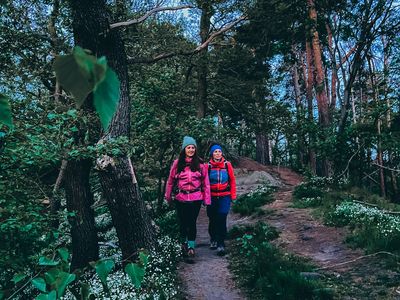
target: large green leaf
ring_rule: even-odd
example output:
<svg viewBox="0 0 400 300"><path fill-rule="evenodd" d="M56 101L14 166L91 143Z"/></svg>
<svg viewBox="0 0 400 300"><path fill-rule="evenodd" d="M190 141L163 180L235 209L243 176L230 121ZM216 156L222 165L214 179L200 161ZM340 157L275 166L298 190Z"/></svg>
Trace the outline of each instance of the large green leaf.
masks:
<svg viewBox="0 0 400 300"><path fill-rule="evenodd" d="M44 292L48 291L47 290L46 287L46 283L44 279L40 277L36 278L35 277L32 281L32 284L41 291Z"/></svg>
<svg viewBox="0 0 400 300"><path fill-rule="evenodd" d="M94 265L94 267L102 283L106 286L107 286L107 277L113 268L115 264L114 263L112 260L99 260L101 261L97 261Z"/></svg>
<svg viewBox="0 0 400 300"><path fill-rule="evenodd" d="M65 248L61 248L57 249L57 250L61 258L64 262L68 262L69 254L68 250Z"/></svg>
<svg viewBox="0 0 400 300"><path fill-rule="evenodd" d="M137 264L133 263L130 263L125 266L125 271L128 275L135 286L136 288L140 288L142 282L144 277L145 272L143 267L141 267Z"/></svg>
<svg viewBox="0 0 400 300"><path fill-rule="evenodd" d="M59 262L57 261L55 261L46 257L43 256L39 258L39 263L37 263L41 266L55 266L59 264Z"/></svg>
<svg viewBox="0 0 400 300"><path fill-rule="evenodd" d="M77 102L77 106L80 107L83 103L91 91L104 79L107 68L105 57L98 60L93 56L88 54L81 48L77 46L74 49L72 54L60 56L56 57L53 67L55 71L57 79L63 88L72 94Z"/></svg>
<svg viewBox="0 0 400 300"><path fill-rule="evenodd" d="M57 291L57 293L58 297L59 297L63 296L65 291L66 287L76 279L76 276L77 275L64 272L60 272L56 280L55 286L54 286Z"/></svg>
<svg viewBox="0 0 400 300"><path fill-rule="evenodd" d="M45 273L45 278L47 283L50 285L54 286L58 276L59 276L60 270L58 268L54 268L49 270Z"/></svg>
<svg viewBox="0 0 400 300"><path fill-rule="evenodd" d="M9 100L5 96L0 94L0 123L2 123L6 125L11 128L13 127L12 120L11 108L10 107Z"/></svg>
<svg viewBox="0 0 400 300"><path fill-rule="evenodd" d="M52 291L48 294L41 294L37 297L34 299L39 300L56 300L57 298L56 290L55 292L54 290Z"/></svg>
<svg viewBox="0 0 400 300"><path fill-rule="evenodd" d="M99 115L103 128L106 130L117 108L119 100L120 94L120 83L117 76L115 72L109 68L108 68L104 79L96 88L94 92L94 105Z"/></svg>
<svg viewBox="0 0 400 300"><path fill-rule="evenodd" d="M15 275L14 275L12 280L14 283L15 284L16 284L21 281L25 278L26 278L27 275L23 273L19 273Z"/></svg>

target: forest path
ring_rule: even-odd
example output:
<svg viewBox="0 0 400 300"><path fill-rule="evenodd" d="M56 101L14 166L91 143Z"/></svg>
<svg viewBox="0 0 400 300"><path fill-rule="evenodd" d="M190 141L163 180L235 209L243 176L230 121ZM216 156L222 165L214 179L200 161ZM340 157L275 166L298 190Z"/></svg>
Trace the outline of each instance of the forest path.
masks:
<svg viewBox="0 0 400 300"><path fill-rule="evenodd" d="M345 228L329 227L324 225L311 215L312 209L301 209L292 207L292 195L295 187L304 180L297 173L287 168L272 166L264 166L248 159L244 159L239 163L239 167L254 171L264 171L275 177L282 184L275 193L273 202L262 207L270 212L261 219L277 229L280 233L279 237L273 241L275 245L287 252L309 259L318 268L323 268L316 272L327 277L338 287L336 291L340 299L400 299L400 279L399 266L393 267L390 261L384 259L380 256L365 256L363 249L352 249L344 242L349 233ZM260 219L256 218L253 222Z"/></svg>
<svg viewBox="0 0 400 300"><path fill-rule="evenodd" d="M228 268L228 261L226 256L220 257L216 255L216 250L209 250L208 219L205 207L202 207L197 222L197 240L196 256L193 265L183 261L180 265L179 272L183 285L183 290L185 299L204 300L202 299L211 300L217 299L228 300L245 299L245 297L235 285L233 278ZM228 218L228 224L230 223L231 215ZM226 247L229 248L229 242Z"/></svg>
<svg viewBox="0 0 400 300"><path fill-rule="evenodd" d="M311 215L311 209L300 209L291 207L293 190L303 179L295 172L287 168L271 166L264 166L252 160L245 158L241 158L235 170L239 195L249 192L258 186L267 183L278 187L273 202L262 207L270 212L266 216L258 217L242 217L231 212L228 217L228 227L240 224L251 224L261 220L275 227L280 231L280 235L273 243L284 251L309 259L316 266L325 270L316 271L332 280L341 289L336 291L340 299L400 299L398 292L399 288L400 276L399 272L395 272L386 266L386 262L378 256L359 259L364 254L362 250L349 248L344 242L347 232L344 228L327 227ZM243 293L236 287L228 268L228 261L226 257L218 257L214 251L209 249L208 220L203 206L197 222L198 226L196 256L194 264L181 263L179 271L186 299L246 299ZM229 240L226 246L229 252ZM339 265L354 260L354 262Z"/></svg>

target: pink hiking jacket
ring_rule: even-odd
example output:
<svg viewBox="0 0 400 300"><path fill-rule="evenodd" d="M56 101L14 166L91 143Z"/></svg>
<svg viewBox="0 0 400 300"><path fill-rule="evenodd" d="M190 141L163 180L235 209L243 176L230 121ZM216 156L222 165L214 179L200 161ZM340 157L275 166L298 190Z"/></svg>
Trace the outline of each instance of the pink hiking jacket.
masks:
<svg viewBox="0 0 400 300"><path fill-rule="evenodd" d="M200 164L200 171L192 172L189 166L186 166L184 170L177 175L177 170L178 160L175 160L172 165L166 187L165 199L169 202L171 201L171 196L175 180L179 191L175 198L175 199L182 202L203 200L205 205L211 205L210 186L208 174L208 164ZM193 190L195 192L188 193Z"/></svg>

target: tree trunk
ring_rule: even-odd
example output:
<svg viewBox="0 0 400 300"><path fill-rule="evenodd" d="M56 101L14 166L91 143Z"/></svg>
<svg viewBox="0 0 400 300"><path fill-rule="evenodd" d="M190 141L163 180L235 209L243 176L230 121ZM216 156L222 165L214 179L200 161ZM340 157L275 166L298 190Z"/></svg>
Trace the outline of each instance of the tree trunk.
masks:
<svg viewBox="0 0 400 300"><path fill-rule="evenodd" d="M306 38L306 60L307 68L303 62L303 73L304 79L306 86L307 110L308 114L308 119L310 124L314 123L313 108L313 94L312 90L314 78L313 73L312 54L310 42ZM309 164L312 174L316 175L316 155L314 147L315 141L315 136L312 131L309 135ZM307 69L307 75L305 74Z"/></svg>
<svg viewBox="0 0 400 300"><path fill-rule="evenodd" d="M391 126L391 103L390 98L388 95L389 91L388 90L388 85L389 63L387 42L383 35L381 39L382 40L382 44L384 51L384 70L383 74L384 78L384 92L386 99L387 107L388 107L386 115L386 125L389 129ZM393 190L393 196L392 198L395 203L399 203L400 198L398 186L397 181L397 174L391 169L390 173L392 192ZM392 167L394 165L393 152L391 149L388 152L388 157L389 163Z"/></svg>
<svg viewBox="0 0 400 300"><path fill-rule="evenodd" d="M149 248L153 246L155 241L154 230L151 221L140 193L132 163L128 157L113 158L109 157L103 157L98 162L99 171L103 193L107 201L117 233L124 261L136 259L135 255L140 248ZM129 86L125 48L122 39L118 30L109 30L110 15L105 0L88 1L70 0L72 10L74 34L76 44L91 50L99 56L105 55L109 65L116 73L120 81L120 97L118 108L102 141L123 136L129 136L130 130L130 107Z"/></svg>
<svg viewBox="0 0 400 300"><path fill-rule="evenodd" d="M328 43L329 51L331 59L332 70L331 79L331 86L330 105L329 103L330 111L333 112L334 111L336 106L337 90L337 84L338 78L337 73L336 60L334 51L333 46L333 37L331 29L329 24L327 22L326 26L328 35Z"/></svg>
<svg viewBox="0 0 400 300"><path fill-rule="evenodd" d="M309 18L312 24L310 30L312 50L313 60L315 71L314 85L318 107L319 117L319 122L322 126L322 130L325 130L324 135L328 134L326 131L330 124L329 106L325 83L325 76L323 64L322 59L322 53L320 45L319 34L316 29L317 23L317 12L315 6L314 0L307 0L308 7L309 11ZM322 162L322 167L323 175L328 177L332 175L332 163L327 157L323 157Z"/></svg>
<svg viewBox="0 0 400 300"><path fill-rule="evenodd" d="M101 184L104 196L106 197L107 201L117 233L123 256L124 262L133 261L137 259L136 255L138 250L142 248L149 249L154 246L155 239L154 234L154 229L151 224L151 220L148 214L147 209L140 193L133 167L129 158L119 158L115 165L108 165L100 171Z"/></svg>
<svg viewBox="0 0 400 300"><path fill-rule="evenodd" d="M313 25L311 27L311 43L312 47L313 59L315 70L316 75L314 79L315 85L315 89L318 106L319 114L319 118L320 124L324 127L329 126L330 122L327 93L326 94L325 78L324 69L322 59L322 54L320 45L319 34L316 29L317 19L317 12L315 6L314 0L307 0L309 12L309 17Z"/></svg>
<svg viewBox="0 0 400 300"><path fill-rule="evenodd" d="M303 115L303 107L301 101L301 95L299 81L297 57L298 56L293 43L292 48L292 54L294 58L295 62L292 68L292 76L294 87L296 107L296 120L297 128L296 132L298 141L297 144L297 156L298 156L297 160L299 163L300 168L303 168L304 162L304 154L305 146L304 138L302 133Z"/></svg>
<svg viewBox="0 0 400 300"><path fill-rule="evenodd" d="M256 136L256 161L264 165L270 164L269 145L269 141L266 135L262 133L257 133Z"/></svg>
<svg viewBox="0 0 400 300"><path fill-rule="evenodd" d="M197 70L198 76L198 104L197 117L201 119L205 117L207 110L207 86L208 64L208 46L199 52L199 57ZM207 1L202 1L201 6L201 11L202 11L200 23L200 33L201 43L204 43L208 39L209 35L211 22L212 10L211 4Z"/></svg>
<svg viewBox="0 0 400 300"><path fill-rule="evenodd" d="M93 196L90 188L89 177L91 166L91 160L72 160L68 161L64 176L64 187L66 194L67 210L75 215L69 217L69 222L71 226L72 248L72 255L71 270L87 266L89 262L98 260L99 252L97 237L97 233L94 220L94 213L90 206L93 204Z"/></svg>

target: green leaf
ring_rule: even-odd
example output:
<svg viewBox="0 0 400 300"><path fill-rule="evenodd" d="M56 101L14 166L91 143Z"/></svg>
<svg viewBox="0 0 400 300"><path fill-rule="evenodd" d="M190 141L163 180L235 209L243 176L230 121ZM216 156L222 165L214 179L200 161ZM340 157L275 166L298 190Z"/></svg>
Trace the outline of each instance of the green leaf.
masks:
<svg viewBox="0 0 400 300"><path fill-rule="evenodd" d="M97 87L94 92L94 105L98 114L99 114L100 120L104 129L106 130L117 108L119 100L120 94L120 83L117 76L115 72L109 68L108 68L104 79Z"/></svg>
<svg viewBox="0 0 400 300"><path fill-rule="evenodd" d="M14 283L15 284L16 284L21 281L25 278L26 278L27 275L22 273L19 273L15 275L14 276L12 280Z"/></svg>
<svg viewBox="0 0 400 300"><path fill-rule="evenodd" d="M36 278L35 277L32 281L32 284L38 289L43 292L46 292L47 291L46 287L46 283L44 279L40 277Z"/></svg>
<svg viewBox="0 0 400 300"><path fill-rule="evenodd" d="M0 122L6 125L11 128L13 127L12 120L11 108L9 102L9 100L4 95L0 94Z"/></svg>
<svg viewBox="0 0 400 300"><path fill-rule="evenodd" d="M77 275L64 272L60 272L57 279L56 278L55 289L56 287L58 297L60 297L64 294L66 287L76 279L76 276Z"/></svg>
<svg viewBox="0 0 400 300"><path fill-rule="evenodd" d="M74 97L77 102L77 107L81 106L90 92L92 92L96 85L101 82L104 78L107 68L105 57L98 60L93 56L86 53L82 48L77 46L74 49L72 54L56 57L53 67L55 71L57 79L64 89L70 92Z"/></svg>
<svg viewBox="0 0 400 300"><path fill-rule="evenodd" d="M59 276L60 270L56 268L53 268L45 273L45 277L46 281L49 285L54 286L57 278Z"/></svg>
<svg viewBox="0 0 400 300"><path fill-rule="evenodd" d="M90 293L90 286L88 284L84 283L81 284L80 293L80 299L83 300L88 300L95 299L94 295Z"/></svg>
<svg viewBox="0 0 400 300"><path fill-rule="evenodd" d="M2 300L4 297L4 292L2 291L0 291L0 300Z"/></svg>
<svg viewBox="0 0 400 300"><path fill-rule="evenodd" d="M64 262L68 262L69 254L68 250L65 248L61 248L57 249L57 250L61 258Z"/></svg>
<svg viewBox="0 0 400 300"><path fill-rule="evenodd" d="M144 277L145 272L143 267L140 267L138 264L130 263L125 266L125 271L128 275L136 288L140 288L142 282Z"/></svg>
<svg viewBox="0 0 400 300"><path fill-rule="evenodd" d="M54 290L52 291L48 294L41 294L37 297L34 299L39 300L56 300L57 298L56 290L55 292Z"/></svg>
<svg viewBox="0 0 400 300"><path fill-rule="evenodd" d="M41 266L55 266L59 264L59 262L53 260L46 257L43 257L43 256L39 258L39 263L37 263Z"/></svg>
<svg viewBox="0 0 400 300"><path fill-rule="evenodd" d="M111 260L99 260L101 261L97 261L94 265L94 267L102 283L106 286L107 286L107 277L109 273L110 273L114 266L114 262Z"/></svg>

